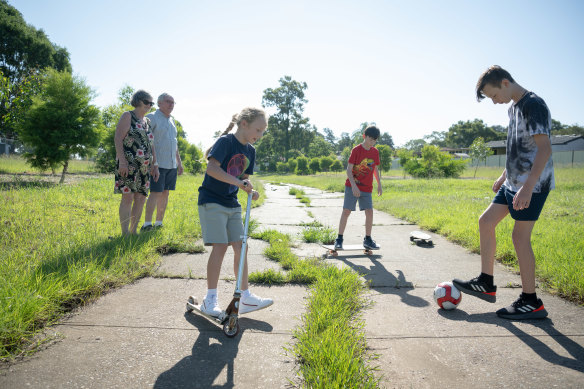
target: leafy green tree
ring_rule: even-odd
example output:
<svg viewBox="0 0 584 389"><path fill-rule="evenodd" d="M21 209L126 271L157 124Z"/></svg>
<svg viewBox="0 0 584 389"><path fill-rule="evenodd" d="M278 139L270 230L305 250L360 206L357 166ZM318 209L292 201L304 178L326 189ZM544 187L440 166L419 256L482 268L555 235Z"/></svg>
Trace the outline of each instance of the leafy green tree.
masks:
<svg viewBox="0 0 584 389"><path fill-rule="evenodd" d="M577 125L579 124L567 125L563 124L559 121L552 119L552 123L551 134L554 135L584 135L584 127Z"/></svg>
<svg viewBox="0 0 584 389"><path fill-rule="evenodd" d="M66 49L58 46L49 40L44 31L26 23L20 12L4 0L0 0L0 36L2 37L0 47L0 77L8 79L1 82L2 86L0 97L0 133L9 138L16 138L20 120L33 103L32 97L40 92L40 75L44 69L49 68L71 72L71 66L69 62L69 54Z"/></svg>
<svg viewBox="0 0 584 389"><path fill-rule="evenodd" d="M343 167L341 161L337 159L336 158L331 166L331 171L335 172L339 172L343 170Z"/></svg>
<svg viewBox="0 0 584 389"><path fill-rule="evenodd" d="M377 142L377 145L386 145L392 149L394 148L394 144L392 136L387 133L388 132L383 132L380 136Z"/></svg>
<svg viewBox="0 0 584 389"><path fill-rule="evenodd" d="M349 160L352 148L346 147L342 150L341 155L341 159L342 165L346 168Z"/></svg>
<svg viewBox="0 0 584 389"><path fill-rule="evenodd" d="M464 170L466 165L466 161L460 160L455 160L449 153L441 152L438 146L427 145L422 148L420 159L405 153L400 153L400 164L403 158L405 164L403 165L404 171L416 178L459 177Z"/></svg>
<svg viewBox="0 0 584 389"><path fill-rule="evenodd" d="M423 139L429 144L434 145L440 147L446 147L446 136L447 132L445 132L433 131L430 135L426 135Z"/></svg>
<svg viewBox="0 0 584 389"><path fill-rule="evenodd" d="M450 127L445 137L446 145L448 147L456 148L465 147L469 147L476 138L481 137L487 142L497 140L504 139L504 135L487 126L481 119L475 119L472 121L465 121L467 122L460 121Z"/></svg>
<svg viewBox="0 0 584 389"><path fill-rule="evenodd" d="M325 156L320 158L320 171L327 172L331 169L331 167L335 160L332 158L328 156Z"/></svg>
<svg viewBox="0 0 584 389"><path fill-rule="evenodd" d="M321 171L320 166L320 158L316 157L311 159L310 158L309 167L310 171L311 171L314 173Z"/></svg>
<svg viewBox="0 0 584 389"><path fill-rule="evenodd" d="M288 171L291 172L295 172L297 167L297 160L293 158L294 159L290 159L287 161L288 167Z"/></svg>
<svg viewBox="0 0 584 389"><path fill-rule="evenodd" d="M279 140L282 146L285 156L291 148L290 132L294 130L298 132L306 127L307 121L303 116L304 105L307 101L303 92L308 88L306 83L293 80L290 76L285 76L279 79L280 86L276 88L269 88L265 90L262 99L262 105L265 107L274 107L277 109L276 113L270 116L267 133L272 133L275 139Z"/></svg>
<svg viewBox="0 0 584 389"><path fill-rule="evenodd" d="M330 128L324 128L323 131L325 140L330 143L330 145L334 147L336 145L336 141L337 139L333 132Z"/></svg>
<svg viewBox="0 0 584 389"><path fill-rule="evenodd" d="M376 145L376 149L377 148L379 152L380 162L380 170L383 171L388 171L391 169L392 161L392 156L393 152L390 146L383 144L379 145Z"/></svg>
<svg viewBox="0 0 584 389"><path fill-rule="evenodd" d="M288 172L289 167L288 163L284 162L277 162L276 167L276 172L279 174L284 174Z"/></svg>
<svg viewBox="0 0 584 389"><path fill-rule="evenodd" d="M24 117L21 130L21 138L25 144L31 148L31 152L25 153L25 157L30 165L43 170L61 165L63 169L60 183L64 182L70 158L74 156L87 157L98 146L100 138L100 112L98 108L90 103L96 93L83 80L65 71L61 72L50 69L46 74L40 96L33 98L33 104Z"/></svg>
<svg viewBox="0 0 584 389"><path fill-rule="evenodd" d="M297 163L296 174L299 175L305 175L310 173L309 165L309 161L307 157L301 156L296 159Z"/></svg>
<svg viewBox="0 0 584 389"><path fill-rule="evenodd" d="M333 146L328 142L319 134L313 138L313 140L310 144L308 148L308 153L307 151L306 156L310 158L327 156L333 153Z"/></svg>
<svg viewBox="0 0 584 389"><path fill-rule="evenodd" d="M340 153L346 148L352 149L353 147L353 141L351 137L347 132L343 132L337 144L337 152Z"/></svg>
<svg viewBox="0 0 584 389"><path fill-rule="evenodd" d="M486 161L487 157L493 153L490 147L488 147L482 137L478 137L471 145L469 150L469 154L474 161L476 161L476 165L474 175L476 179L476 174L478 167L480 163Z"/></svg>
<svg viewBox="0 0 584 389"><path fill-rule="evenodd" d="M409 141L403 146L406 150L408 150L414 152L421 152L422 148L427 145L426 141L423 139L413 139Z"/></svg>

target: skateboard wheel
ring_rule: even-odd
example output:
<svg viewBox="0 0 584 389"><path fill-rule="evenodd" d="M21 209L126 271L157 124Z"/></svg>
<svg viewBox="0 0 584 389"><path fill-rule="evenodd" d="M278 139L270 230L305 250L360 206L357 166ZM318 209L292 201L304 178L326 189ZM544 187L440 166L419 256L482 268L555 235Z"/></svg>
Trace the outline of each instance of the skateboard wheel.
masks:
<svg viewBox="0 0 584 389"><path fill-rule="evenodd" d="M413 242L414 241L414 237L412 236L411 235L409 239L411 239L409 240Z"/></svg>

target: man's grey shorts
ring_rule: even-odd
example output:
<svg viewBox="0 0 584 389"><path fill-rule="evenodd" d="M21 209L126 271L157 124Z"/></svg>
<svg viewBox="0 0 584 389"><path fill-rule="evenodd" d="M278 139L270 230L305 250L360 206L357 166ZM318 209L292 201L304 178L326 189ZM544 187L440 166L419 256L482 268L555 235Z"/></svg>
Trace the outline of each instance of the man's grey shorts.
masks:
<svg viewBox="0 0 584 389"><path fill-rule="evenodd" d="M243 227L241 211L241 207L231 208L214 203L207 203L198 206L200 222L204 244L207 246L214 244L224 244L241 241L243 233Z"/></svg>
<svg viewBox="0 0 584 389"><path fill-rule="evenodd" d="M177 168L173 169L169 169L159 168L160 175L158 181L155 181L151 175L150 180L150 192L162 192L165 190L175 190L176 183L177 179Z"/></svg>
<svg viewBox="0 0 584 389"><path fill-rule="evenodd" d="M357 200L359 203L359 207L361 211L373 208L372 197L372 193L360 191L360 197L356 198L353 194L351 187L345 186L344 203L343 208L348 210L355 211L356 207Z"/></svg>

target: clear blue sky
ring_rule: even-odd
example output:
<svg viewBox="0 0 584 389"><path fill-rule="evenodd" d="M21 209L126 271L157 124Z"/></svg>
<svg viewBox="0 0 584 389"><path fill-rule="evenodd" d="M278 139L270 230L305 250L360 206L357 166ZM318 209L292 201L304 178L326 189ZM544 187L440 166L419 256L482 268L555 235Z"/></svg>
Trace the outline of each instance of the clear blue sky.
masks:
<svg viewBox="0 0 584 389"><path fill-rule="evenodd" d="M8 0L21 12L28 23L43 29L53 42L68 49L74 72L83 77L98 93L95 103L100 106L115 103L120 88L126 84L147 90L155 97L166 91L174 96L177 104L173 114L184 126L190 142L210 146L214 132L225 128L232 114L247 106L260 106L263 89L278 86L278 79L286 74L308 84L305 113L319 129L331 128L336 135L354 131L364 121L373 121L399 145L435 131L444 131L459 120L483 119L489 125L507 125L506 107L493 105L490 101L476 102L474 88L478 77L489 65L498 64L509 70L519 84L537 93L546 100L554 118L566 124L584 123L584 1L507 1L375 1L259 0L237 1L150 1Z"/></svg>

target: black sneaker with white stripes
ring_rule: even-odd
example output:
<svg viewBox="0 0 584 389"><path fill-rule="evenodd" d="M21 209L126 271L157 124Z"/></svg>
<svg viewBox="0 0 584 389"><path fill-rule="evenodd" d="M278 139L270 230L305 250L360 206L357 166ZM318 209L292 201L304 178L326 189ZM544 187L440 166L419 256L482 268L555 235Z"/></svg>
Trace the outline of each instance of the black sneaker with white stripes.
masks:
<svg viewBox="0 0 584 389"><path fill-rule="evenodd" d="M479 281L479 277L477 277L468 281L464 281L459 279L455 279L451 282L460 290L465 293L472 295L479 298L491 303L496 303L496 294L497 286L490 286L486 283L482 281Z"/></svg>
<svg viewBox="0 0 584 389"><path fill-rule="evenodd" d="M495 313L500 317L508 319L517 320L540 319L546 318L548 314L544 307L542 300L538 299L535 301L526 301L521 294L519 298L508 307L500 309Z"/></svg>

